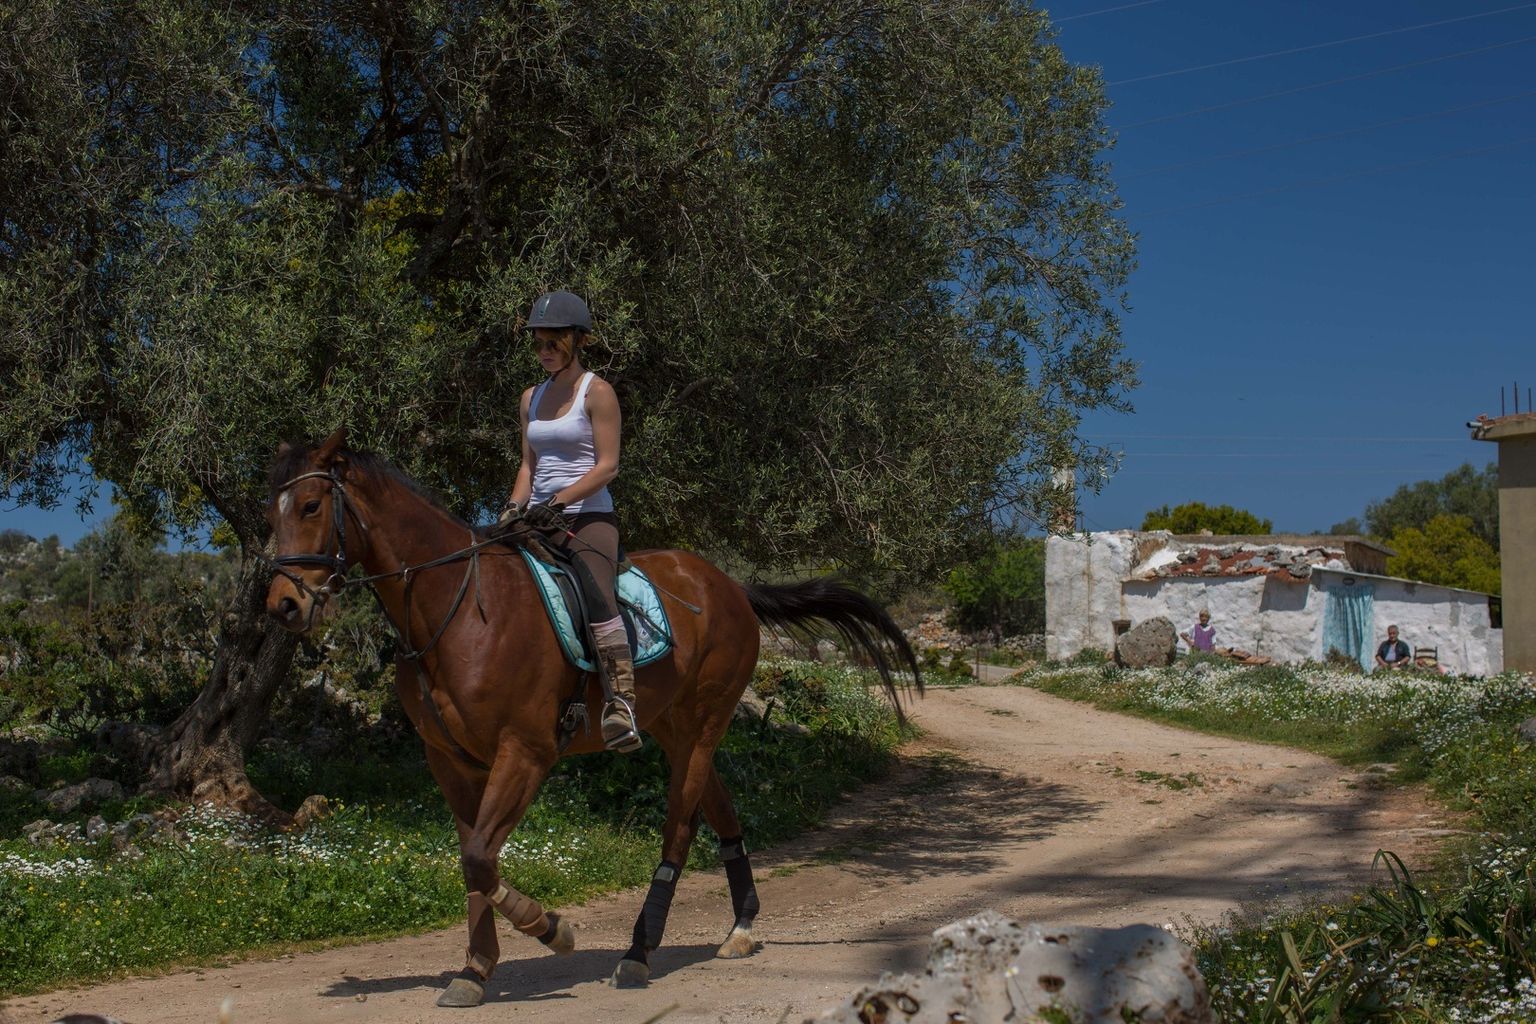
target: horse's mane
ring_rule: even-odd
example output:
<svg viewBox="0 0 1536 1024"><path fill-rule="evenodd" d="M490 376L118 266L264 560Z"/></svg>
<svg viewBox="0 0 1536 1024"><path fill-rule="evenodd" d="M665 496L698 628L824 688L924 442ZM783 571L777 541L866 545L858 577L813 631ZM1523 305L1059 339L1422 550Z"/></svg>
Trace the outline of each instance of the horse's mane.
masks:
<svg viewBox="0 0 1536 1024"><path fill-rule="evenodd" d="M343 448L337 451L355 469L367 475L385 477L400 485L438 510L460 522L463 520L450 510L440 496L419 483L397 467L385 457L373 451ZM273 493L286 482L311 469L310 460L319 444L313 443L286 448L278 453L269 469L268 477L269 489Z"/></svg>

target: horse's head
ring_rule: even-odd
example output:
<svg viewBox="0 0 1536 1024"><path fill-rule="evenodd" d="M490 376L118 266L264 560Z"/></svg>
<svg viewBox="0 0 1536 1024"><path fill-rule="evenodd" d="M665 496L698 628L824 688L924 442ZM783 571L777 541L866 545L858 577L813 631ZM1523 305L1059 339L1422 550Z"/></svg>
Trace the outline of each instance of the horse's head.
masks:
<svg viewBox="0 0 1536 1024"><path fill-rule="evenodd" d="M329 598L343 587L346 573L361 555L366 527L347 491L349 467L345 444L345 428L340 428L317 446L298 448L285 444L280 447L271 470L271 493L267 514L273 530L273 577L266 600L266 611L286 629L306 633Z"/></svg>

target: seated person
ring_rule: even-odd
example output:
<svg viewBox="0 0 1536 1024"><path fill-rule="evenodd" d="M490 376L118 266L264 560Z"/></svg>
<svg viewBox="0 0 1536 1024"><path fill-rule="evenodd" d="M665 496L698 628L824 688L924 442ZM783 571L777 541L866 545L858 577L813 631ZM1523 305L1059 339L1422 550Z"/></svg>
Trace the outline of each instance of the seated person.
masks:
<svg viewBox="0 0 1536 1024"><path fill-rule="evenodd" d="M1197 623L1189 631L1180 635L1188 643L1192 651L1199 651L1210 652L1214 650L1214 642L1215 628L1210 625L1210 614L1208 610L1200 610Z"/></svg>
<svg viewBox="0 0 1536 1024"><path fill-rule="evenodd" d="M1390 625L1387 631L1387 639L1378 647L1375 658L1375 665L1380 668L1400 669L1410 666L1412 662L1408 645L1399 638L1399 631L1397 625Z"/></svg>

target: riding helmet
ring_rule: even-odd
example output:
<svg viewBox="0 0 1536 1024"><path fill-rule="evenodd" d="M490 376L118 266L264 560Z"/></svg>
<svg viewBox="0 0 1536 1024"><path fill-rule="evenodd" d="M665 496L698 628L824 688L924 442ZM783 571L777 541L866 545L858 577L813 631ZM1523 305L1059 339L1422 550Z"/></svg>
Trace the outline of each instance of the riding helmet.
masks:
<svg viewBox="0 0 1536 1024"><path fill-rule="evenodd" d="M590 333L592 327L592 319L588 306L580 297L569 291L560 290L545 293L535 301L526 324L526 329L574 327Z"/></svg>

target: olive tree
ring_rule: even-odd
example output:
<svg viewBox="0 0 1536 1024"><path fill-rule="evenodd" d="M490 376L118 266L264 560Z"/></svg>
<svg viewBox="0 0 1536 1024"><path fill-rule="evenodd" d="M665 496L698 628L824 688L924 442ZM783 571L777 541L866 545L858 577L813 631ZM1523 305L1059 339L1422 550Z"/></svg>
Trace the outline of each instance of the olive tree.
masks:
<svg viewBox="0 0 1536 1024"><path fill-rule="evenodd" d="M242 762L293 655L293 640L263 619L264 464L281 440L317 436L339 424L434 487L471 520L501 501L513 476L518 396L538 372L519 344L519 317L539 290L566 286L586 296L599 319L589 363L614 382L625 418L623 471L615 489L628 545L685 545L765 568L815 564L891 581L930 574L979 529L1008 516L1043 517L1050 469L1070 465L1091 482L1104 461L1075 431L1085 409L1123 406L1135 372L1122 350L1118 317L1133 250L1108 173L1101 78L1062 56L1044 13L1008 0L682 3L639 0L371 4L237 0L213 10L189 0L40 0L7 10L0 46L0 421L6 494L46 504L78 470L111 483L145 523L229 531L247 556L205 690L165 737L161 783L178 790L259 807Z"/></svg>

